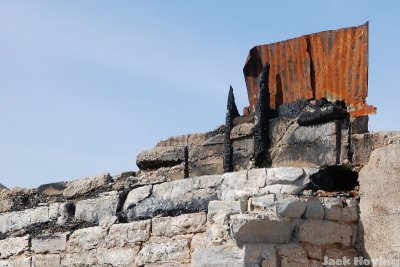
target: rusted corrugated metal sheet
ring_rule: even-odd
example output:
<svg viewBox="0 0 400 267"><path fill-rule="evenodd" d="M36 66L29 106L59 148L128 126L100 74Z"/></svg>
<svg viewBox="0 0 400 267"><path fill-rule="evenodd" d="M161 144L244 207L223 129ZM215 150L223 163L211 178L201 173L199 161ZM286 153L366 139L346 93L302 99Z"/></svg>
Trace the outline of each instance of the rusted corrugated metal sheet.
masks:
<svg viewBox="0 0 400 267"><path fill-rule="evenodd" d="M264 65L270 64L269 85L271 98L270 103L271 108L276 109L280 104L293 102L301 98L310 99L319 99L324 97L331 101L338 100L345 100L352 116L355 117L375 113L376 107L367 105L365 100L368 92L368 23L361 26L321 32L271 44L257 46L251 49L243 69L251 108L254 111L258 96L258 79Z"/></svg>

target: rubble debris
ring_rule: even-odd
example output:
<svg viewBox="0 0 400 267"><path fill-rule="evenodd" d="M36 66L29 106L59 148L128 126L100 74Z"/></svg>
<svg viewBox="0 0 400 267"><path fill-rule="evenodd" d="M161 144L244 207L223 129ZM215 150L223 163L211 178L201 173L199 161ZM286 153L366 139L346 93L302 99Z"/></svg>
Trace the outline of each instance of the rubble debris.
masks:
<svg viewBox="0 0 400 267"><path fill-rule="evenodd" d="M330 121L337 119L342 120L349 116L348 115L344 101L339 101L331 102L324 98L318 100L310 101L308 105L302 110L297 120L299 125L312 125Z"/></svg>
<svg viewBox="0 0 400 267"><path fill-rule="evenodd" d="M233 127L233 122L235 118L240 116L235 101L235 99L232 86L230 86L230 88L228 96L227 108L226 119L225 127L224 156L224 172L229 172L233 171L233 151L232 142L230 138L230 134Z"/></svg>

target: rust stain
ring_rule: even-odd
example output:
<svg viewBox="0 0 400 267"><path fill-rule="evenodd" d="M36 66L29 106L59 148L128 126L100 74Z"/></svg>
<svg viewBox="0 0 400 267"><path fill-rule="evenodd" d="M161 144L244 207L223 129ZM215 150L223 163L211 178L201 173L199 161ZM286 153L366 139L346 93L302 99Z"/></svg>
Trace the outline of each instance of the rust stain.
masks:
<svg viewBox="0 0 400 267"><path fill-rule="evenodd" d="M292 39L275 43L257 46L251 49L243 70L251 109L253 112L258 98L258 79L264 65L270 64L269 84L270 92L270 107L275 110L280 104L293 102L301 98L310 99L319 99L324 97L331 101L342 100L346 102L351 116L355 117L376 113L376 108L367 104L366 99L368 92L368 22L360 26L321 32L307 35Z"/></svg>

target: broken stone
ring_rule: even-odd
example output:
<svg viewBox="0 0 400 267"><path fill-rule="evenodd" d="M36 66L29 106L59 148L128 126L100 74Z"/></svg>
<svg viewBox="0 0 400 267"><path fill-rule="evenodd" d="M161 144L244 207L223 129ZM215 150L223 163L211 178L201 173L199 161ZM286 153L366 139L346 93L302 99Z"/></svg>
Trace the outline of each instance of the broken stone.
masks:
<svg viewBox="0 0 400 267"><path fill-rule="evenodd" d="M352 229L350 225L346 224L340 224L336 222L319 220L304 220L300 222L299 231L299 242L305 242L317 245L341 244L344 246L350 246L351 244Z"/></svg>
<svg viewBox="0 0 400 267"><path fill-rule="evenodd" d="M228 246L209 246L206 248L197 250L192 253L192 267L211 266L229 266L236 267L243 266L244 256L244 250L241 249L234 245Z"/></svg>
<svg viewBox="0 0 400 267"><path fill-rule="evenodd" d="M231 215L231 233L235 240L238 244L253 243L260 243L281 244L288 243L291 238L293 229L290 220L284 219L274 218L268 217L270 216L258 218L257 216L245 214L238 214L236 215Z"/></svg>
<svg viewBox="0 0 400 267"><path fill-rule="evenodd" d="M291 196L288 196L279 198L275 204L276 206L277 215L282 217L295 218L299 218L303 215L306 210L306 205L303 200L302 200L297 197Z"/></svg>
<svg viewBox="0 0 400 267"><path fill-rule="evenodd" d="M105 189L112 180L112 176L108 173L101 173L101 174L94 176L88 177L67 183L66 187L63 192L63 195L68 198L72 198L86 194L95 190Z"/></svg>
<svg viewBox="0 0 400 267"><path fill-rule="evenodd" d="M232 157L234 171L245 170L249 170L254 168L254 139L252 136L248 137L233 140L232 144L233 148L233 159Z"/></svg>
<svg viewBox="0 0 400 267"><path fill-rule="evenodd" d="M265 186L266 177L267 177L266 169L256 169L249 171L243 171L231 173L227 173L222 176L221 195L221 200L237 200L246 199L249 197L257 195L261 188Z"/></svg>
<svg viewBox="0 0 400 267"><path fill-rule="evenodd" d="M61 267L61 255L34 255L32 258L32 267L49 267L47 266L56 267Z"/></svg>
<svg viewBox="0 0 400 267"><path fill-rule="evenodd" d="M153 186L151 185L147 185L149 186L144 186L137 188L134 189L129 192L127 197L125 201L123 206L123 210L125 211L130 207L135 205L146 198L149 197L152 191Z"/></svg>
<svg viewBox="0 0 400 267"><path fill-rule="evenodd" d="M55 253L60 252L65 250L66 248L67 239L69 235L69 231L64 233L57 233L49 235L41 235L36 237L32 239L31 244L31 249L36 253Z"/></svg>
<svg viewBox="0 0 400 267"><path fill-rule="evenodd" d="M340 198L323 198L324 210L325 215L324 219L327 220L336 221L340 221L342 217L342 212L343 204Z"/></svg>
<svg viewBox="0 0 400 267"><path fill-rule="evenodd" d="M206 231L205 224L206 226L206 214L202 212L203 213L184 214L174 217L164 217L156 218L158 217L152 219L152 235L158 236L162 236L171 237L175 235L181 235L193 233L198 233Z"/></svg>
<svg viewBox="0 0 400 267"><path fill-rule="evenodd" d="M246 244L244 247L244 266L257 266L274 267L278 266L277 261L275 246L271 244Z"/></svg>
<svg viewBox="0 0 400 267"><path fill-rule="evenodd" d="M66 251L74 253L81 253L87 251L93 250L100 246L103 246L105 242L106 231L99 227L91 227L89 228L79 229L72 233L67 243L67 247Z"/></svg>
<svg viewBox="0 0 400 267"><path fill-rule="evenodd" d="M59 183L54 183L46 184L39 186L37 189L38 194L40 194L48 196L54 196L63 195L63 191L65 190L66 186L66 182L57 182Z"/></svg>
<svg viewBox="0 0 400 267"><path fill-rule="evenodd" d="M0 259L5 259L11 256L15 256L19 255L25 251L29 250L29 235L25 235L27 236L19 237L13 237L2 240L0 240Z"/></svg>
<svg viewBox="0 0 400 267"><path fill-rule="evenodd" d="M135 245L139 245L144 242L148 241L150 234L151 220L145 220L143 221L133 222L131 223L115 224L111 226L108 234L106 237L106 243L108 248L117 247L130 247Z"/></svg>
<svg viewBox="0 0 400 267"><path fill-rule="evenodd" d="M281 104L278 108L278 116L280 117L294 119L298 117L305 107L309 104L307 100L305 99L300 99L296 101L291 103L287 103Z"/></svg>
<svg viewBox="0 0 400 267"><path fill-rule="evenodd" d="M92 199L81 200L76 203L75 219L79 221L85 221L95 223L102 223L103 221L107 221L112 217L116 215L119 205L120 197L118 192L112 191L113 192L102 193L98 198Z"/></svg>
<svg viewBox="0 0 400 267"><path fill-rule="evenodd" d="M306 218L311 219L322 220L324 217L324 208L321 203L319 199L315 197L308 197L306 201L306 211L305 216Z"/></svg>
<svg viewBox="0 0 400 267"><path fill-rule="evenodd" d="M224 146L224 135L219 134L205 141L203 145L189 147L189 176L194 177L208 175L223 174L224 170L223 168Z"/></svg>
<svg viewBox="0 0 400 267"><path fill-rule="evenodd" d="M161 167L170 167L175 165L179 165L180 163L184 162L186 158L185 155L186 146L176 146L172 147L156 147L152 149L141 152L137 157L136 161L137 165L140 169L155 169Z"/></svg>
<svg viewBox="0 0 400 267"><path fill-rule="evenodd" d="M341 120L347 118L349 115L346 110L345 103L340 101L330 102L325 99L317 100L315 104L309 103L302 111L297 120L299 125L303 126L317 124L326 122L334 120Z"/></svg>
<svg viewBox="0 0 400 267"><path fill-rule="evenodd" d="M193 213L207 210L208 202L217 199L217 190L215 189L221 180L221 176L205 176L201 177L198 177L175 181L154 185L153 188L152 194L132 207L127 209L126 213L128 221L140 220L153 217L160 214L165 216L178 215L184 213Z"/></svg>
<svg viewBox="0 0 400 267"><path fill-rule="evenodd" d="M240 124L232 128L231 134L230 137L232 140L236 139L245 138L243 137L253 136L254 124L252 123L242 123L244 124Z"/></svg>
<svg viewBox="0 0 400 267"><path fill-rule="evenodd" d="M160 167L156 169L148 170L144 170L140 171L139 176L138 174L139 178L140 179L144 178L155 183L159 182L160 181L165 182L175 180L184 179L186 175L185 172L186 168L186 164L184 162L177 165L169 167Z"/></svg>
<svg viewBox="0 0 400 267"><path fill-rule="evenodd" d="M175 264L184 263L190 263L190 250L189 248L190 240L185 238L178 238L176 239L168 240L164 240L149 242L145 243L135 259L135 266L139 266L148 265L152 263L162 263L171 266L174 262Z"/></svg>

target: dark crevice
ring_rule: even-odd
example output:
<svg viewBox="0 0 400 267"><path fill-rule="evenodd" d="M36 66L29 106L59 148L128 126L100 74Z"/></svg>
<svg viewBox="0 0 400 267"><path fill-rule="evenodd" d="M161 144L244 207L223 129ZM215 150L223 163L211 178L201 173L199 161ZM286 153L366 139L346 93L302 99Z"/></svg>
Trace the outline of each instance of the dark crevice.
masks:
<svg viewBox="0 0 400 267"><path fill-rule="evenodd" d="M185 159L184 166L184 178L189 178L189 150L187 144L184 149L184 155Z"/></svg>
<svg viewBox="0 0 400 267"><path fill-rule="evenodd" d="M313 190L315 191L319 190L323 190L329 192L341 192L346 191L344 192L355 190L358 185L359 185L358 180L358 173L344 167L340 166L331 166L325 168L314 174L310 178L311 182L307 189Z"/></svg>
<svg viewBox="0 0 400 267"><path fill-rule="evenodd" d="M310 64L310 74L311 84L313 95L313 99L316 99L316 85L315 72L315 68L313 59L312 54L312 48L311 43L310 36L306 36L307 48L307 53L309 54Z"/></svg>

